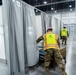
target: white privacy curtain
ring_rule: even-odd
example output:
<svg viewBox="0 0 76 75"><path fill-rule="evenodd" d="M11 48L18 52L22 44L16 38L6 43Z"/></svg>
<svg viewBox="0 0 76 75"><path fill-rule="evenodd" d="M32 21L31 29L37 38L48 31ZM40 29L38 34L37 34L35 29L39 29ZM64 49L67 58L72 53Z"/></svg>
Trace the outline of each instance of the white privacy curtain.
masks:
<svg viewBox="0 0 76 75"><path fill-rule="evenodd" d="M38 38L43 35L43 30L42 32L43 27L42 29L42 24L41 15L36 15L36 19L37 29L37 38ZM43 41L43 40L39 42L38 45L39 46L44 46L42 45ZM39 48L38 47L38 49L39 49Z"/></svg>
<svg viewBox="0 0 76 75"><path fill-rule="evenodd" d="M58 20L58 34L60 39L60 35L61 27L61 22L62 21Z"/></svg>
<svg viewBox="0 0 76 75"><path fill-rule="evenodd" d="M59 20L53 17L52 18L52 24L53 32L59 36L60 39L60 26L61 24Z"/></svg>
<svg viewBox="0 0 76 75"><path fill-rule="evenodd" d="M61 28L61 30L64 26L64 23L60 21L61 26L60 24Z"/></svg>
<svg viewBox="0 0 76 75"><path fill-rule="evenodd" d="M8 31L9 33L8 28L10 24L8 17L9 19L10 9L11 11L10 3L11 5L11 0L10 1L6 0L2 0L3 4L3 21L5 34L5 44L6 56L8 68L8 73L11 74L12 74L12 70L11 66L13 66L9 64L12 63L10 61L11 57L10 56L9 43L9 35Z"/></svg>
<svg viewBox="0 0 76 75"><path fill-rule="evenodd" d="M52 24L53 32L57 34L58 25L57 20L57 18L56 20L53 16L52 19Z"/></svg>
<svg viewBox="0 0 76 75"><path fill-rule="evenodd" d="M43 31L41 30L43 29L42 26L41 15L36 15L36 19L37 29L37 38L41 36Z"/></svg>
<svg viewBox="0 0 76 75"><path fill-rule="evenodd" d="M4 5L8 4L7 5L7 6L4 7L7 9L5 13L6 13L6 16L8 14L8 16L5 17L5 16L3 17L7 18L3 21L6 22L5 20L7 20L7 23L5 23L7 24L3 23L9 27L7 28L5 25L5 31L7 31L8 28L8 31L8 32L4 34L8 34L8 36L9 44L8 42L9 46L9 51L8 55L10 52L10 57L9 55L10 59L10 62L11 66L10 64L11 68L10 68L12 73L15 72L24 72L25 70L23 69L25 69L24 54L24 48L23 33L23 28L22 13L22 5L21 1L18 1L13 2L13 0L11 1L7 0L6 4L4 0ZM19 2L20 6L19 8L18 3ZM6 38L5 36L5 40L8 40L6 39L7 37ZM8 50L6 49L6 52ZM7 49L7 46L6 44L6 46ZM8 5L8 9L7 7ZM7 43L7 41L5 42Z"/></svg>
<svg viewBox="0 0 76 75"><path fill-rule="evenodd" d="M42 31L43 29L43 34L47 32L46 31L48 28L49 27L53 26L51 25L52 23L51 24L52 20L52 17L47 14L46 14L42 12L41 12L42 24L42 29L43 27Z"/></svg>
<svg viewBox="0 0 76 75"><path fill-rule="evenodd" d="M0 60L5 60L6 60L5 53L5 46L4 33L4 27L3 21L3 17L2 13L3 15L2 8L4 7L0 6ZM2 62L3 61L1 61L1 62Z"/></svg>
<svg viewBox="0 0 76 75"><path fill-rule="evenodd" d="M25 27L24 25L25 29L25 32L24 30L25 34L25 37L26 41L25 42L27 53L27 66L31 66L35 65L38 61L39 57L39 51L38 50L36 41L37 37L37 27L35 14L34 9L34 7L32 7L29 5L23 2L22 1L23 5L22 3L23 7L23 15L24 13L23 17L24 16L23 20L24 18L24 23Z"/></svg>
<svg viewBox="0 0 76 75"><path fill-rule="evenodd" d="M23 13L22 13L22 2L18 0L16 0L16 2L12 2L11 4L12 4L12 15L11 16L12 18L11 18L11 23L10 24L12 25L10 27L11 27L12 31L10 31L10 34L12 32L13 35L13 37L12 37L13 39L10 39L13 40L13 48L12 49L13 49L13 52L14 54L13 54L14 56L13 56L13 61L12 61L14 66L13 67L14 67L14 70L15 72L18 72L16 71L18 69L18 71L20 71L20 72L24 72L24 69L25 69L25 57L24 56L25 54L24 53L23 17L22 16L23 16ZM11 34L10 36L12 36ZM11 38L11 37L10 37ZM15 63L15 64L14 64Z"/></svg>
<svg viewBox="0 0 76 75"><path fill-rule="evenodd" d="M42 12L41 11L41 16L42 28L42 32L43 34L46 33L46 21L45 17L46 19L46 14Z"/></svg>
<svg viewBox="0 0 76 75"><path fill-rule="evenodd" d="M6 52L8 57L6 58L8 58L7 62L9 66L9 69L12 75L13 73L16 74L16 72L24 73L25 71L25 67L28 66L26 67L30 66L34 66L38 61L39 57L39 53L36 42L37 36L37 31L36 22L35 24L36 20L35 15L34 8L32 7L20 0L3 0L4 16L5 33L6 48Z"/></svg>
<svg viewBox="0 0 76 75"><path fill-rule="evenodd" d="M51 28L51 15L50 17L47 13L45 18L46 20L46 31L50 26Z"/></svg>

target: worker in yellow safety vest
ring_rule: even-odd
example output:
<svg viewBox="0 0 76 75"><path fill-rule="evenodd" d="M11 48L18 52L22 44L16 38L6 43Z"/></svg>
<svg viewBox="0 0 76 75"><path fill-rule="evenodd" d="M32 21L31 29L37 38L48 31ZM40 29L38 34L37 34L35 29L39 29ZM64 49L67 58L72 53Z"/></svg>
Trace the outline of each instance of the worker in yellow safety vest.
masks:
<svg viewBox="0 0 76 75"><path fill-rule="evenodd" d="M59 49L60 44L58 39L58 35L57 35L53 33L52 32L53 29L50 27L47 29L47 32L38 38L36 41L38 43L42 40L44 40L44 48L45 52L44 61L44 68L47 72L49 69L49 68L51 61L50 62L52 54L54 53L54 57L57 64L61 69L62 71L62 75L67 75L65 71L65 63L64 65L62 60L63 58L61 54L58 49Z"/></svg>
<svg viewBox="0 0 76 75"><path fill-rule="evenodd" d="M62 46L64 41L65 43L66 46L67 44L66 45L67 39L68 36L69 38L69 34L67 29L65 28L67 27L63 27L63 28L60 33L60 34L62 41Z"/></svg>

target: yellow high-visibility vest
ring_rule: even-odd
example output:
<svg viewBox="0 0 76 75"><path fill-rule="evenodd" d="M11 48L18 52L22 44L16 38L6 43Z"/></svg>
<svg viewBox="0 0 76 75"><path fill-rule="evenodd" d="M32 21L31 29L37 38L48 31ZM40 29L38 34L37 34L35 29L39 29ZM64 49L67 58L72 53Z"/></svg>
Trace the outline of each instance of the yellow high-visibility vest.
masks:
<svg viewBox="0 0 76 75"><path fill-rule="evenodd" d="M61 31L61 36L67 36L67 32L68 30L63 28Z"/></svg>
<svg viewBox="0 0 76 75"><path fill-rule="evenodd" d="M51 32L49 32L43 35L44 39L44 50L46 50L50 48L54 48L59 50L59 47L57 42L58 38L58 35L55 34Z"/></svg>

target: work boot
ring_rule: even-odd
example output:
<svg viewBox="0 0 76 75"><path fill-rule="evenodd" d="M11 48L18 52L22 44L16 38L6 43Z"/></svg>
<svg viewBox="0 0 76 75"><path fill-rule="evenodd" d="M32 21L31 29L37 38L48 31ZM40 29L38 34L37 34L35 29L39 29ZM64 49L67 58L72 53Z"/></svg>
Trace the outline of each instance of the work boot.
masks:
<svg viewBox="0 0 76 75"><path fill-rule="evenodd" d="M67 75L67 73L63 71L62 74L63 75Z"/></svg>
<svg viewBox="0 0 76 75"><path fill-rule="evenodd" d="M49 71L49 67L44 67L45 71Z"/></svg>
<svg viewBox="0 0 76 75"><path fill-rule="evenodd" d="M67 75L66 71L65 73L65 68L64 67L60 69L62 70L62 75Z"/></svg>

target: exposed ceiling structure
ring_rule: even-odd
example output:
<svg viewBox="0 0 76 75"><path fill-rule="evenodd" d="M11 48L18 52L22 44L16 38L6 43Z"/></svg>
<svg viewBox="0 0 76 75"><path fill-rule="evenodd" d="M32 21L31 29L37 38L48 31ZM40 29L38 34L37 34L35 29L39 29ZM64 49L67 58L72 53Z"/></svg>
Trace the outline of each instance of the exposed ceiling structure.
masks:
<svg viewBox="0 0 76 75"><path fill-rule="evenodd" d="M68 10L69 11L73 11L75 8L75 0L22 0L29 4L36 7L37 8L45 12L53 12L51 13L55 12L55 13L59 11L64 11ZM0 0L0 5L2 5L2 0Z"/></svg>
<svg viewBox="0 0 76 75"><path fill-rule="evenodd" d="M75 0L22 0L24 1L31 5L32 5L45 12L53 12L64 11L68 10L69 11L73 11L75 8Z"/></svg>
<svg viewBox="0 0 76 75"><path fill-rule="evenodd" d="M0 5L2 5L2 0L0 0Z"/></svg>

